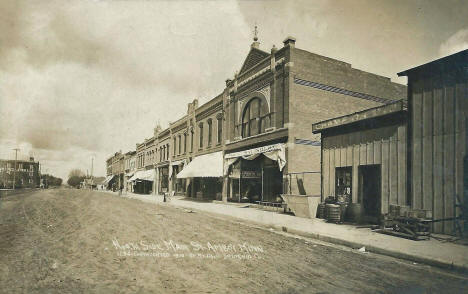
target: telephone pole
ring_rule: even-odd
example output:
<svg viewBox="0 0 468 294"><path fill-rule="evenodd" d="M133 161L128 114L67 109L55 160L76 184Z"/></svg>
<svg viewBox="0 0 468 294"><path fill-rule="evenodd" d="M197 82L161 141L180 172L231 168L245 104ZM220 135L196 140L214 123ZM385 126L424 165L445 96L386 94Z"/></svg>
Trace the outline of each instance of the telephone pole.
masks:
<svg viewBox="0 0 468 294"><path fill-rule="evenodd" d="M15 156L14 171L13 187L13 191L15 189L16 181L16 173L17 157L17 152L21 149L17 148L12 149L15 151Z"/></svg>

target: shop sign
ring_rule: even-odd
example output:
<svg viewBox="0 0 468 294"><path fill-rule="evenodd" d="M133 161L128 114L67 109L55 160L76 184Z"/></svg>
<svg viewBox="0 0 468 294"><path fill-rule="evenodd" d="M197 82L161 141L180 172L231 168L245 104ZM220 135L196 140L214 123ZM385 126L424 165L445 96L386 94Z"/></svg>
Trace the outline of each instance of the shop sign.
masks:
<svg viewBox="0 0 468 294"><path fill-rule="evenodd" d="M243 170L242 173L242 178L260 178L261 176L261 172L259 171L251 171Z"/></svg>
<svg viewBox="0 0 468 294"><path fill-rule="evenodd" d="M284 144L274 144L272 145L264 146L247 150L231 153L225 155L225 158L233 158L258 154L269 152L276 150L280 150L284 148Z"/></svg>

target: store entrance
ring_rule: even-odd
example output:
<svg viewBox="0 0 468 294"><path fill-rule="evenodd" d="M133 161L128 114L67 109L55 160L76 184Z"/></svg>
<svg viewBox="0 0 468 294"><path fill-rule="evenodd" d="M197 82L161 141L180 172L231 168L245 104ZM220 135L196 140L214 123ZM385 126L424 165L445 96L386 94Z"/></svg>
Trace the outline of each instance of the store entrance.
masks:
<svg viewBox="0 0 468 294"><path fill-rule="evenodd" d="M282 194L282 172L279 170L277 162L270 159L262 155L252 160L239 159L236 163L233 164L229 176L229 183L228 200L234 202L241 202L258 203L259 201L274 202L279 202L280 200L279 194Z"/></svg>
<svg viewBox="0 0 468 294"><path fill-rule="evenodd" d="M378 218L380 214L381 210L381 189L380 185L381 179L381 170L380 165L367 165L363 166L359 166L359 184L360 196L362 200L363 208L364 215L367 216L370 222L378 222Z"/></svg>

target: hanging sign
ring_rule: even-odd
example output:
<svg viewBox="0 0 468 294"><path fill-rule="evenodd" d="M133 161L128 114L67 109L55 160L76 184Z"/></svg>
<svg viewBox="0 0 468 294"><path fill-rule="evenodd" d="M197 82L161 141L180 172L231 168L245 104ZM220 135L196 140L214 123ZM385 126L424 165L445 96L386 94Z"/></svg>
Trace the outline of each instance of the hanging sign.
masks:
<svg viewBox="0 0 468 294"><path fill-rule="evenodd" d="M225 155L226 159L230 158L234 158L251 155L274 151L275 150L280 150L284 148L284 144L274 144L272 145L264 146L247 150L232 153L226 154Z"/></svg>

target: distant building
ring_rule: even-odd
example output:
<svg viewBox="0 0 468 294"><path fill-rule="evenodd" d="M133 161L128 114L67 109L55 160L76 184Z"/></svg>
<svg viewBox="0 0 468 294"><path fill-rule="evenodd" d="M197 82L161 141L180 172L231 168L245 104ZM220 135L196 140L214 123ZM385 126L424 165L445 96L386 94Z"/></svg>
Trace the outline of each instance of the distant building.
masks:
<svg viewBox="0 0 468 294"><path fill-rule="evenodd" d="M35 162L33 157L30 157L29 161L27 160L0 160L0 189L13 188L13 183L15 180L15 188L35 188L40 186L39 166L39 162Z"/></svg>

